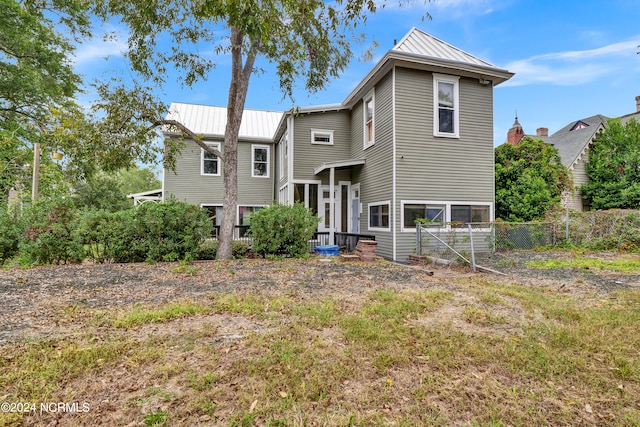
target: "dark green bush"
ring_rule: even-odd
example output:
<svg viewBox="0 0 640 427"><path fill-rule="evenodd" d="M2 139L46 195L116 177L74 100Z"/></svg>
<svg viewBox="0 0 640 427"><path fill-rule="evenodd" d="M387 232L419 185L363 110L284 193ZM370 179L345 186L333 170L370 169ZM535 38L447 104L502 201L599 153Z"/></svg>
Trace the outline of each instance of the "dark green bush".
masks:
<svg viewBox="0 0 640 427"><path fill-rule="evenodd" d="M195 254L195 259L200 260L212 260L216 259L218 244L217 240L208 239L203 242L199 245L198 249ZM234 240L232 243L232 255L234 259L244 258L249 250L249 246L245 243L241 241Z"/></svg>
<svg viewBox="0 0 640 427"><path fill-rule="evenodd" d="M74 209L73 201L68 198L53 197L39 199L23 211L23 220L27 227L19 246L20 253L31 263L41 264L80 263L84 258L83 244L74 238L74 231L78 226L78 211Z"/></svg>
<svg viewBox="0 0 640 427"><path fill-rule="evenodd" d="M24 236L25 228L25 224L17 209L11 209L5 204L0 204L0 265L4 264L4 261L15 256L18 252L19 248L19 243Z"/></svg>
<svg viewBox="0 0 640 427"><path fill-rule="evenodd" d="M76 231L76 239L84 245L85 257L99 263L131 258L129 252L132 248L130 244L130 239L123 237L131 234L131 224L133 220L133 213L131 210L114 213L102 209L98 210L86 210L81 212L77 230Z"/></svg>
<svg viewBox="0 0 640 427"><path fill-rule="evenodd" d="M140 262L175 261L196 253L201 242L211 234L211 223L204 210L196 206L180 202L171 201L166 203L147 203L132 209L111 213L96 211L86 214L83 223L83 229L79 234L85 236L83 243L91 248L88 255L98 262L110 261L117 262Z"/></svg>
<svg viewBox="0 0 640 427"><path fill-rule="evenodd" d="M248 234L252 237L252 251L257 254L265 255L280 255L284 254L296 257L306 256L309 252L309 246L308 242L317 228L319 218L311 213L303 204L297 203L293 205L281 205L275 204L260 210L251 216L251 226Z"/></svg>

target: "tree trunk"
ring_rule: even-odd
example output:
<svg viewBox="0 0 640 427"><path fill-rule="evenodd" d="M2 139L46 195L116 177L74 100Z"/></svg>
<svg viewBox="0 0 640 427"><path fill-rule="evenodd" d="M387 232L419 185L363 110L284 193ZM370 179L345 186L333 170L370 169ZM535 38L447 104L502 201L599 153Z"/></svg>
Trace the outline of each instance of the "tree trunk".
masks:
<svg viewBox="0 0 640 427"><path fill-rule="evenodd" d="M251 74L253 70L253 66L258 45L254 44L248 54L243 67L242 60L242 47L244 34L233 26L231 30L232 71L227 110L227 119L223 150L224 157L223 166L224 195L223 202L223 216L220 230L218 251L216 257L218 259L232 259L232 246L237 207L238 169L237 161L238 137Z"/></svg>

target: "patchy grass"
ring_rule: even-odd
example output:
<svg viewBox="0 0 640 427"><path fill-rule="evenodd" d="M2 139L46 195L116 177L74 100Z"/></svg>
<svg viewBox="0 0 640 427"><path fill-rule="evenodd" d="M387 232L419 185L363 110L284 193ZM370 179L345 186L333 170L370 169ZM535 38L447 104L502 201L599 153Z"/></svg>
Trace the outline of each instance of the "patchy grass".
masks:
<svg viewBox="0 0 640 427"><path fill-rule="evenodd" d="M170 321L174 319L208 312L209 308L194 302L175 302L166 304L159 308L147 308L136 306L126 312L116 315L111 322L112 326L119 328L129 328L151 323L161 323Z"/></svg>
<svg viewBox="0 0 640 427"><path fill-rule="evenodd" d="M550 269L563 268L586 269L595 269L605 271L611 271L629 273L640 273L640 256L636 255L629 255L625 256L618 256L614 259L609 260L600 258L582 257L551 259L527 262L527 266L531 268Z"/></svg>
<svg viewBox="0 0 640 427"><path fill-rule="evenodd" d="M34 414L0 413L0 425L47 424L57 418L60 425L125 425L131 422L148 425L297 426L457 425L480 426L540 425L640 426L640 291L619 291L604 295L562 293L549 288L499 282L479 276L444 285L434 280L405 290L397 286L374 288L361 295L311 297L300 292L271 290L268 295L247 292L212 295L198 303L178 301L153 308L134 307L116 314L94 312L103 320L96 325L89 321L86 310L67 310L68 322L76 321L83 332L72 339L18 343L0 347L0 380L4 401L89 401L92 411L82 414ZM232 322L249 327L233 338L211 326L216 320L225 325ZM152 324L154 334L144 334L134 327Z"/></svg>

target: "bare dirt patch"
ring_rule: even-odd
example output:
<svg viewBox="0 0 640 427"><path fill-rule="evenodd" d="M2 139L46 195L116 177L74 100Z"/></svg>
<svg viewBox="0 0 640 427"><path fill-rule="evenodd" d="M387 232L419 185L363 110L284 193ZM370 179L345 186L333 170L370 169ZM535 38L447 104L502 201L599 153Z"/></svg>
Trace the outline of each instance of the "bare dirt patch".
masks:
<svg viewBox="0 0 640 427"><path fill-rule="evenodd" d="M492 418L483 418L487 401L513 413L495 412L495 419L521 420L520 408L510 409L508 402L530 395L536 412L550 409L560 414L556 420L577 419L580 425L618 425L622 412L609 416L594 403L572 396L568 383L563 390L533 376L514 376L480 356L495 343L513 342L515 346L528 325L539 323L538 312L507 293L492 295L491 282L523 284L584 301L607 295L612 290L640 288L639 275L579 269L532 270L525 263L533 257L566 255L528 253L507 259L495 257L477 262L507 273L506 277L472 272L467 269L435 268L432 276L423 269L383 262L368 264L316 260L198 262L180 271L178 263L84 265L10 269L0 273L0 368L35 341L61 340L65 346L77 336L84 346L99 344L124 349L122 354L95 367L99 375L81 375L62 382L55 396L88 401L92 409L89 414L48 414L22 417L15 425L145 425L147 416L168 413L169 418L158 425L266 425L267 420L288 419L284 425L347 425L354 416L365 425L389 425L403 418L409 424L436 425L486 425ZM434 308L407 317L408 330L436 330L433 344L441 349L431 355L429 345L414 350L409 342L396 353L371 342L372 354L359 351L347 337L343 326L332 322L318 327L322 313L303 316L284 306L282 317L274 307L265 307L265 314L214 310L161 323L152 322L129 328L116 328L100 320L99 316L130 311L133 306L156 307L175 301L197 301L209 307L226 295L263 296L270 302L292 300L298 308L328 300L335 304L343 320L363 309L377 291L439 291L445 295ZM633 362L617 361L621 368L630 370L606 399L638 392ZM261 377L285 378L272 389L261 389L267 385L238 375L238 371ZM479 354L477 362L459 355L462 346L475 337L488 337L466 354ZM322 357L312 371L297 354ZM450 351L448 372L439 372L442 353ZM258 415L268 405L270 415ZM437 341L438 333L452 335ZM302 318L304 333L296 328ZM311 411L314 422L304 421ZM602 370L611 370L611 361ZM626 397L623 406L634 400ZM255 372L242 366L255 366ZM322 385L323 378L333 378Z"/></svg>
<svg viewBox="0 0 640 427"><path fill-rule="evenodd" d="M456 280L483 277L545 287L569 293L605 293L616 289L635 288L640 289L640 275L567 268L549 269L531 269L526 266L528 261L567 256L565 253L514 252L507 255L496 254L478 258L477 263L505 273L505 277L470 272L466 269L426 267L436 273L431 277L422 269L387 263L378 263L374 269L368 264L356 263L324 262L317 259L306 261L280 261L246 260L224 262L212 261L193 263L193 274L175 272L178 263L77 265L36 267L29 269L9 269L0 272L0 345L21 337L38 338L74 334L72 322L67 321L66 315L85 309L111 309L126 308L136 304L157 305L175 300L204 298L208 295L236 292L264 295L290 295L304 299L330 297L348 304L357 304L371 291L377 289L403 289L439 287L454 291ZM460 302L456 306L448 306L442 309L438 321L447 321L447 312L460 312ZM600 254L593 257L610 258L614 254Z"/></svg>

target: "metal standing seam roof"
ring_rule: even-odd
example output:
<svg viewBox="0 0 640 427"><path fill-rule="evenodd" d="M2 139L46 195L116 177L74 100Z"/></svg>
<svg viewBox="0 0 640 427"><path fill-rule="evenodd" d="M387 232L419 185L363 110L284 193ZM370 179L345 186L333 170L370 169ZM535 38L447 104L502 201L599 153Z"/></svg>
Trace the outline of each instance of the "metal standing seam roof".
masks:
<svg viewBox="0 0 640 427"><path fill-rule="evenodd" d="M194 104L178 103L172 103L170 107L167 119L176 120L181 122L185 126L196 134L201 134L210 137L224 137L227 118L227 108ZM284 112L246 109L244 111L239 133L239 138L248 139L255 139L272 141Z"/></svg>
<svg viewBox="0 0 640 427"><path fill-rule="evenodd" d="M426 33L414 27L394 46L393 51L416 55L441 59L484 67L500 68L488 62L474 56L433 36Z"/></svg>

